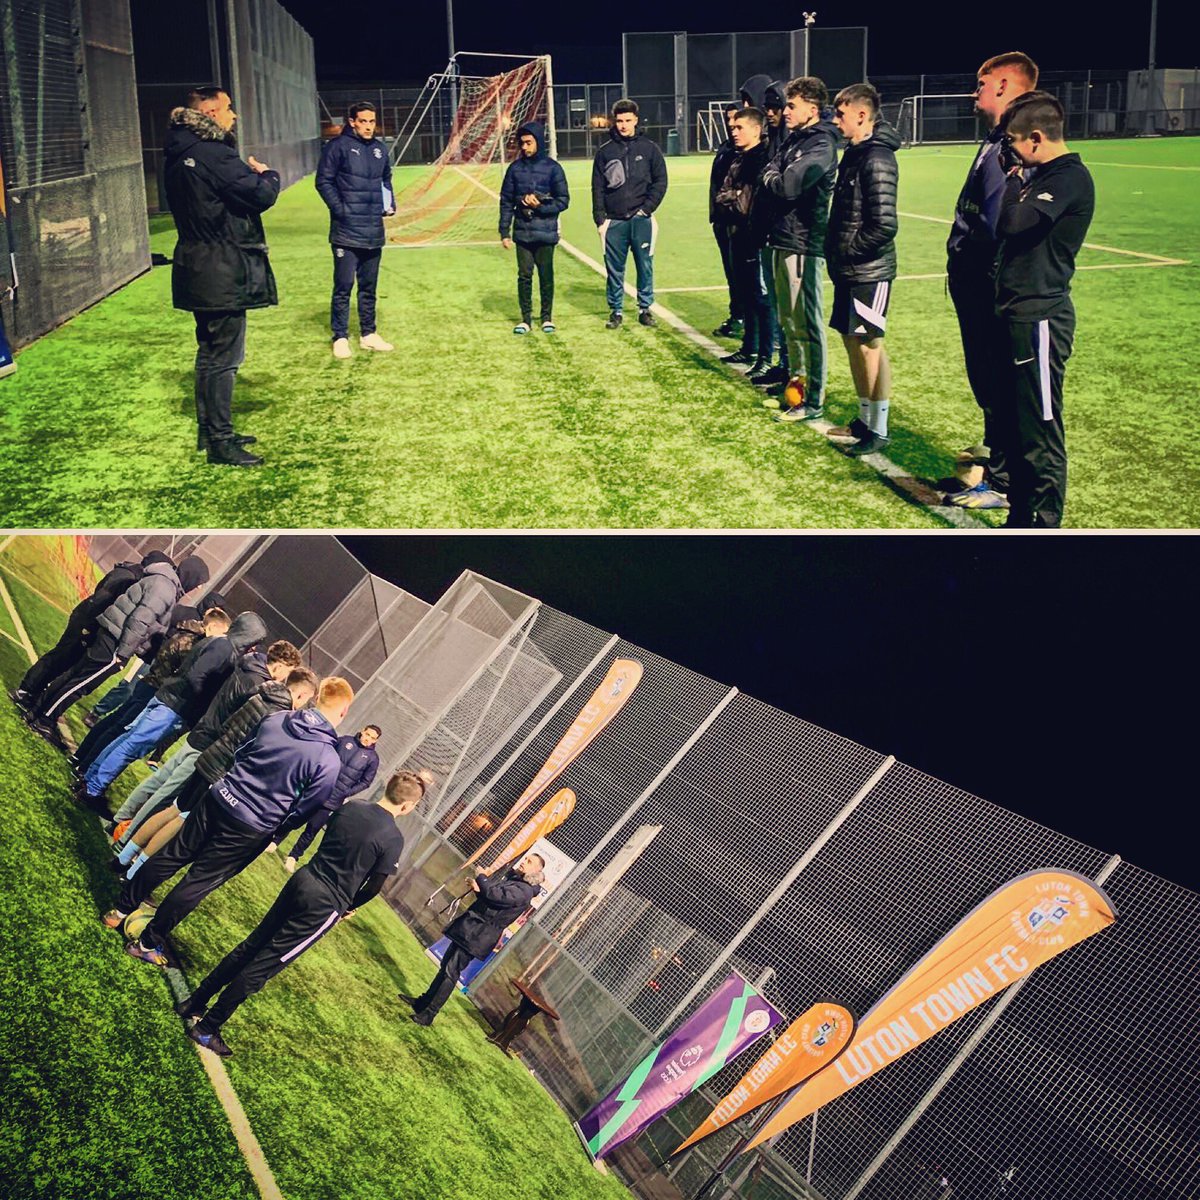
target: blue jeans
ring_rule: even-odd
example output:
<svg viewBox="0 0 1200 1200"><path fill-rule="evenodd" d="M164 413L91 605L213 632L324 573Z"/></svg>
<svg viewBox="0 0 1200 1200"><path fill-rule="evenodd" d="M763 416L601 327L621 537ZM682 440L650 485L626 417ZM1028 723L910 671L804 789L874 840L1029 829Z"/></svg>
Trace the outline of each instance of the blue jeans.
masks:
<svg viewBox="0 0 1200 1200"><path fill-rule="evenodd" d="M633 253L637 279L637 303L640 310L648 309L654 304L653 270L653 255L657 226L652 217L634 217L626 220L608 219L600 227L607 278L607 300L610 311L621 312L623 308L625 267L629 253Z"/></svg>
<svg viewBox="0 0 1200 1200"><path fill-rule="evenodd" d="M84 778L88 793L93 796L99 795L128 765L153 748L164 735L183 726L179 715L155 698L120 737L114 740L88 770Z"/></svg>

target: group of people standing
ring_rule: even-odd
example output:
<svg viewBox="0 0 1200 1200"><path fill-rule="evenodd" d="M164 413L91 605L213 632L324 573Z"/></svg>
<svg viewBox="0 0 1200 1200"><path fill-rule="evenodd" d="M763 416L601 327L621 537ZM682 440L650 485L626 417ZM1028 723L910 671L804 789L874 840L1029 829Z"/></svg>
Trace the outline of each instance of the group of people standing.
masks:
<svg viewBox="0 0 1200 1200"><path fill-rule="evenodd" d="M710 177L709 214L729 289L729 315L714 335L741 337L741 346L724 361L745 366L783 422L822 417L827 378L821 278L826 270L835 287L830 326L842 335L858 400L858 416L827 434L853 456L869 454L887 447L891 371L884 340L896 266L898 134L880 118L880 96L866 82L841 89L826 119L827 92L821 80L805 76L786 83L755 75L743 86L740 104L725 109L730 138L716 152ZM1008 508L1008 527L1059 526L1066 495L1066 452L1062 413L1062 382L1075 328L1069 281L1095 207L1089 172L1063 141L1063 109L1050 93L1036 91L1038 68L1026 54L1013 52L988 59L978 70L976 109L990 125L959 197L948 245L949 292L959 320L969 382L984 419L983 441L958 455L956 476L943 482L947 502L968 509Z"/></svg>
<svg viewBox="0 0 1200 1200"><path fill-rule="evenodd" d="M124 696L69 755L76 802L101 816L111 837L113 872L120 877L120 893L102 923L125 934L129 955L162 968L169 964L167 937L206 897L298 829L303 829L282 864L291 878L253 931L176 1007L194 1041L222 1056L232 1053L220 1030L238 1006L337 924L374 897L400 865L404 843L395 819L413 812L435 779L427 770L394 772L374 803L347 803L373 788L379 766L380 726L369 723L351 737L336 734L355 695L349 682L336 676L318 680L291 641L267 641L267 626L254 611L228 615L225 598L214 591L195 598L209 578L206 564L194 555L177 563L154 551L140 561L118 563L70 613L59 643L32 665L11 697L35 732L66 753L57 718L127 663L140 658L144 664L121 687ZM544 862L535 853L493 877L480 872L471 883L477 902L446 928L452 945L424 996L409 999L417 1024L430 1025L472 958L487 956L505 927L523 913L541 887ZM112 814L106 788L130 763L185 734L185 740ZM148 903L152 893L182 870L186 872L157 905ZM315 837L324 832L312 861L299 865Z"/></svg>

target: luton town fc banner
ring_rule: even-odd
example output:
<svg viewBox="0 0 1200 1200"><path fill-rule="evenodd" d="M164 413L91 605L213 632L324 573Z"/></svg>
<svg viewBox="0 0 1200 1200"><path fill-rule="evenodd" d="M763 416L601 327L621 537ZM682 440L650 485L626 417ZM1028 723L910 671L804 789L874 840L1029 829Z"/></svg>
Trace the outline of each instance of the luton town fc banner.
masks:
<svg viewBox="0 0 1200 1200"><path fill-rule="evenodd" d="M648 1054L627 1079L578 1121L580 1135L594 1157L601 1157L651 1124L657 1117L700 1086L783 1018L780 1013L740 976L732 973L715 993L665 1041Z"/></svg>
<svg viewBox="0 0 1200 1200"><path fill-rule="evenodd" d="M556 792L551 798L518 832L511 841L500 853L489 870L494 871L519 857L537 841L546 837L561 825L573 813L577 799L575 792L567 787Z"/></svg>
<svg viewBox="0 0 1200 1200"><path fill-rule="evenodd" d="M844 1051L854 1033L855 1023L853 1015L844 1006L831 1002L818 1002L793 1021L731 1091L716 1106L706 1119L674 1153L677 1153L789 1090L826 1067Z"/></svg>
<svg viewBox="0 0 1200 1200"><path fill-rule="evenodd" d="M992 894L966 916L863 1017L847 1050L830 1066L800 1086L748 1143L747 1150L769 1139L851 1089L1017 981L1025 979L1038 966L1110 925L1117 915L1111 901L1099 886L1072 871L1047 869L1021 875Z"/></svg>

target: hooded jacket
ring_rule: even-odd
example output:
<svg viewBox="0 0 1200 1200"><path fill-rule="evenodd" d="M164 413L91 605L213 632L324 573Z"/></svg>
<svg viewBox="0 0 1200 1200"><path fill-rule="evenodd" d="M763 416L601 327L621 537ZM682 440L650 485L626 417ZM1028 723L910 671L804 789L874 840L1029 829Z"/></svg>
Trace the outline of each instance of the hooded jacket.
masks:
<svg viewBox="0 0 1200 1200"><path fill-rule="evenodd" d="M847 147L839 164L826 238L826 256L829 275L835 283L865 284L894 280L897 268L895 238L898 228L897 205L898 169L895 151L901 145L896 129L884 122L878 122L870 138Z"/></svg>
<svg viewBox="0 0 1200 1200"><path fill-rule="evenodd" d="M784 251L816 255L824 255L829 203L836 175L838 131L830 122L820 119L812 125L792 131L780 144L761 176L764 225L769 228L768 245Z"/></svg>
<svg viewBox="0 0 1200 1200"><path fill-rule="evenodd" d="M527 132L537 140L538 152L531 158L521 155L508 166L502 183L499 208L499 231L501 239L510 238L522 245L553 245L559 241L558 215L569 207L569 191L566 177L560 164L550 157L546 148L544 128L540 122L533 121L522 125L517 132L518 139ZM536 207L526 206L521 199L528 194L536 195L541 203Z"/></svg>
<svg viewBox="0 0 1200 1200"><path fill-rule="evenodd" d="M255 612L243 612L234 619L226 635L202 639L194 648L181 665L179 673L159 688L155 698L178 714L185 728L191 728L205 713L232 672L241 655L266 636L266 626Z"/></svg>
<svg viewBox="0 0 1200 1200"><path fill-rule="evenodd" d="M269 679L265 654L259 651L242 654L203 715L197 720L187 739L189 745L195 749L204 750L218 738L226 721L259 687Z"/></svg>
<svg viewBox="0 0 1200 1200"><path fill-rule="evenodd" d="M329 803L340 805L347 797L357 794L369 787L374 780L379 766L379 759L375 748L363 746L356 735L339 739L337 749L342 766Z"/></svg>
<svg viewBox="0 0 1200 1200"><path fill-rule="evenodd" d="M649 216L659 207L666 193L668 184L665 161L658 147L635 129L634 136L625 138L613 127L608 138L595 155L592 177L592 206L594 223L599 227L607 220L626 220L641 212Z"/></svg>
<svg viewBox="0 0 1200 1200"><path fill-rule="evenodd" d="M239 158L234 137L206 115L186 107L172 110L164 151L165 190L179 236L173 257L172 287L174 307L188 311L239 310L277 305L277 294L260 214L275 204L280 190L280 176L274 169L258 174Z"/></svg>
<svg viewBox="0 0 1200 1200"><path fill-rule="evenodd" d="M293 697L285 684L266 678L231 714L218 731L217 735L196 760L196 769L209 784L215 783L232 768L237 751L267 716L278 712L291 711Z"/></svg>
<svg viewBox="0 0 1200 1200"><path fill-rule="evenodd" d="M174 565L168 560L150 562L142 577L116 598L97 618L97 624L116 639L115 654L117 658L126 661L143 650L157 632L165 628L171 611L183 591Z"/></svg>
<svg viewBox="0 0 1200 1200"><path fill-rule="evenodd" d="M764 88L763 105L764 113L767 108L778 109L781 113L786 104L786 92L787 80L773 80ZM772 157L777 152L782 142L788 136L788 131L781 118L779 125L772 125L768 122L766 127L768 147Z"/></svg>
<svg viewBox="0 0 1200 1200"><path fill-rule="evenodd" d="M228 773L213 785L209 793L234 820L265 835L274 833L291 813L303 820L325 804L335 784L341 764L336 751L337 737L333 726L317 708L274 714L263 719L253 736L237 752L234 762Z"/></svg>
<svg viewBox="0 0 1200 1200"><path fill-rule="evenodd" d="M755 74L748 78L739 89L739 97L743 106L754 107L765 113L767 89L772 86L771 76L765 74Z"/></svg>
<svg viewBox="0 0 1200 1200"><path fill-rule="evenodd" d="M63 637L73 636L82 639L87 632L94 631L98 616L125 591L143 575L145 569L140 562L122 562L115 566L101 578L90 595L79 602L69 613Z"/></svg>
<svg viewBox="0 0 1200 1200"><path fill-rule="evenodd" d="M486 957L494 947L504 929L521 915L529 906L540 890L539 886L525 881L514 866L504 872L490 877L482 874L475 877L480 890L471 908L454 919L444 930L445 935L477 958Z"/></svg>
<svg viewBox="0 0 1200 1200"><path fill-rule="evenodd" d="M392 168L389 150L381 138L366 140L359 137L347 121L339 134L327 142L322 149L315 179L316 189L330 211L329 241L332 245L362 249L378 249L385 245L383 186L392 191Z"/></svg>

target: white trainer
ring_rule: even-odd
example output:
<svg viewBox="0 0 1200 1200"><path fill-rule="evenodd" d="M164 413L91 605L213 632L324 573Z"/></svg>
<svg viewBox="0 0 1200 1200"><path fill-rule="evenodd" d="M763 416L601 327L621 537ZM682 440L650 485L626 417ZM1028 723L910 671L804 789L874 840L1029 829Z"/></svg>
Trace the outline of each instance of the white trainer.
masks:
<svg viewBox="0 0 1200 1200"><path fill-rule="evenodd" d="M352 352L348 338L338 338L333 343L332 349L334 357L340 359L348 359L352 357Z"/></svg>
<svg viewBox="0 0 1200 1200"><path fill-rule="evenodd" d="M373 333L360 337L359 342L360 348L368 350L383 352L392 351L395 347L390 343L386 342L378 333Z"/></svg>

